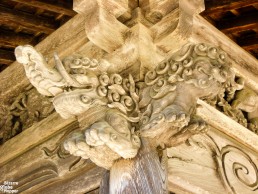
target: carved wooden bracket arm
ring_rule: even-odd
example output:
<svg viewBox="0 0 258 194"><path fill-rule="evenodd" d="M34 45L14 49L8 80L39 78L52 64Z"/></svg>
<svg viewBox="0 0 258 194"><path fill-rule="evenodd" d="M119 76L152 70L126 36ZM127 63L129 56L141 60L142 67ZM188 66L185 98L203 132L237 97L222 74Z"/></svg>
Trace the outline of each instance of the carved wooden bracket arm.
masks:
<svg viewBox="0 0 258 194"><path fill-rule="evenodd" d="M61 61L58 56L54 54L55 67L49 67L43 56L30 46L18 46L15 51L17 61L23 64L28 78L41 94L53 97L53 104L57 112L64 118L68 118L85 114L92 109L101 106L106 107L105 116L94 123L90 123L86 126L82 126L80 132L75 132L68 137L64 144L65 149L74 155L89 158L97 164L109 169L115 160L121 157L126 159L135 157L141 144L140 137L148 138L155 141L156 146L165 146L170 147L184 141L194 134L207 131L206 123L195 115L196 103L199 98L208 100L222 94L227 90L236 90L240 87L235 81L234 74L227 63L227 57L225 53L216 47L201 43L202 44L187 44L180 51L158 64L154 70L146 73L144 80L136 83L131 75L125 77L118 73L108 73L101 71L101 63L94 59L90 59L84 56L70 56Z"/></svg>

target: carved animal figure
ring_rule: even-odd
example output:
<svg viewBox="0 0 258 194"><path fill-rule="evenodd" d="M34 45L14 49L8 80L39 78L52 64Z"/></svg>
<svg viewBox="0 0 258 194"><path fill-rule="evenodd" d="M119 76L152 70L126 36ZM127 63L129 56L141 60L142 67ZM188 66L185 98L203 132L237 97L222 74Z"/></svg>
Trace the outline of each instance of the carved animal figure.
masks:
<svg viewBox="0 0 258 194"><path fill-rule="evenodd" d="M96 105L106 105L112 108L116 108L125 113L129 112L133 113L138 111L138 95L136 92L135 84L132 76L124 79L119 75L114 73L114 74L109 75L98 70L109 65L106 61L105 64L100 63L95 59L91 60L85 57L79 55L75 56L70 56L64 59L64 65L63 63L56 54L54 55L55 63L55 67L50 68L49 66L41 54L36 51L33 47L26 45L28 46L20 46L15 49L15 54L18 62L22 63L24 65L26 74L33 86L37 88L38 92L44 95L50 96L54 96L53 103L56 110L63 118L73 117L86 111L90 108Z"/></svg>
<svg viewBox="0 0 258 194"><path fill-rule="evenodd" d="M254 132L254 133L258 134L258 95L253 91L247 88L244 88L244 89L237 92L235 98L232 103L232 107L235 109L239 109L246 112L247 114L248 124L248 128Z"/></svg>
<svg viewBox="0 0 258 194"><path fill-rule="evenodd" d="M139 137L135 135L133 129L128 121L130 119L117 110L111 110L107 112L105 119L95 123L81 132L75 132L71 137L66 140L64 144L64 148L72 154L78 156L80 156L85 159L89 158L101 166L107 168L111 167L114 161L121 157L125 159L134 158L136 155L141 144ZM103 155L108 156L106 160L102 158ZM104 149L106 153L103 153L103 149Z"/></svg>
<svg viewBox="0 0 258 194"><path fill-rule="evenodd" d="M141 94L140 109L145 110L142 117L142 129L141 133L143 136L153 138L166 133L168 138L178 132L189 124L201 122L200 120L190 121L191 116L194 112L196 107L195 106L198 98L211 98L222 92L222 90L226 84L232 86L236 84L234 81L234 75L228 66L225 53L219 49L205 44L198 44L196 45L186 45L179 53L175 53L172 57L158 64L154 71L150 71L145 75L145 82L146 86ZM177 130L168 130L172 128ZM162 125L166 127L158 127Z"/></svg>
<svg viewBox="0 0 258 194"><path fill-rule="evenodd" d="M55 53L54 55L55 63L55 67L50 68L42 56L32 46L18 46L15 51L17 60L24 65L26 73L31 82L42 95L54 96L53 100L53 104L56 110L63 118L67 118L77 116L88 110L88 109L97 105L109 107L110 111L106 113L105 118L91 125L89 128L85 129L84 134L80 132L75 132L64 144L65 149L69 151L71 154L85 158L90 158L96 163L106 168L110 167L113 161L121 157L126 159L135 157L140 146L140 138L135 134L131 123L139 121L139 109L138 105L139 99L138 92L131 74L128 78L123 78L118 74L113 73L109 75L98 70L99 63L95 60L90 60L86 57L80 56L71 56L64 59L64 64ZM109 158L105 160L103 156L109 154ZM107 153L102 153L104 149Z"/></svg>

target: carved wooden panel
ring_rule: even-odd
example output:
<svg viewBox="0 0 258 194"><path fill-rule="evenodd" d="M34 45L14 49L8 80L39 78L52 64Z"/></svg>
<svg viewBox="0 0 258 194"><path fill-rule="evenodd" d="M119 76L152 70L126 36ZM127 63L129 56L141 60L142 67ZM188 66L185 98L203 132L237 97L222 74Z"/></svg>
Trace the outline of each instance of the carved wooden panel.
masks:
<svg viewBox="0 0 258 194"><path fill-rule="evenodd" d="M226 138L225 135L213 128L206 134L198 135L190 138L183 144L173 148L168 149L168 165L170 189L173 191L174 186L184 189L191 193L237 193L241 194L244 193L253 194L257 192L258 188L258 158L257 153L247 148L230 138Z"/></svg>

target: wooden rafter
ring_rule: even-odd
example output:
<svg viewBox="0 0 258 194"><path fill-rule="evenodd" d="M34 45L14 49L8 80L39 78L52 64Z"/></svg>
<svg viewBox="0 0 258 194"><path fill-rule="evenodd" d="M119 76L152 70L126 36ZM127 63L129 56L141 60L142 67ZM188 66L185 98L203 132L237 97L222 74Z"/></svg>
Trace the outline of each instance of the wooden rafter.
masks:
<svg viewBox="0 0 258 194"><path fill-rule="evenodd" d="M52 0L52 2L48 0L15 0L11 0L11 1L23 4L30 6L31 6L45 10L46 10L62 14L70 16L73 16L77 13L71 9L67 3L62 3L62 4L58 2L54 4Z"/></svg>
<svg viewBox="0 0 258 194"><path fill-rule="evenodd" d="M13 52L1 49L0 50L0 64L7 64L5 65L12 63L15 59L14 54Z"/></svg>
<svg viewBox="0 0 258 194"><path fill-rule="evenodd" d="M205 5L206 9L206 11L205 9L206 14L212 14L220 12L225 12L231 10L237 9L242 7L246 7L252 5L258 4L258 1L256 0L208 0L210 1L206 1Z"/></svg>
<svg viewBox="0 0 258 194"><path fill-rule="evenodd" d="M57 27L57 23L48 19L33 15L19 11L6 8L2 7L0 7L0 24L6 24L24 28L27 29L37 31L41 31L48 34L52 33Z"/></svg>
<svg viewBox="0 0 258 194"><path fill-rule="evenodd" d="M254 14L243 15L239 16L239 17L227 19L219 21L217 26L221 31L226 32L238 32L253 29L257 27L258 27L258 21L257 23L258 13L252 13Z"/></svg>
<svg viewBox="0 0 258 194"><path fill-rule="evenodd" d="M238 39L237 41L240 46L247 50L253 50L258 48L258 36L257 34L253 36L250 36Z"/></svg>
<svg viewBox="0 0 258 194"><path fill-rule="evenodd" d="M34 38L35 37L25 34L21 34L15 33L11 31L7 31L3 30L0 29L0 35L1 33L0 40L0 46L4 46L15 47L19 45L30 44L31 44Z"/></svg>

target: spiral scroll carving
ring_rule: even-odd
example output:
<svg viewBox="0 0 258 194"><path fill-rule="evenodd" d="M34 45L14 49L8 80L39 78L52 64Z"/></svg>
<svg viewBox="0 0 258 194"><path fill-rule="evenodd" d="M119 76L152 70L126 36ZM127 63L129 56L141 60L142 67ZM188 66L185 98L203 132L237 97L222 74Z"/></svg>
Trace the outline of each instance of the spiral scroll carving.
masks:
<svg viewBox="0 0 258 194"><path fill-rule="evenodd" d="M243 151L236 147L228 145L228 146L223 147L221 151L221 164L221 168L220 168L222 176L228 188L234 193L249 193L253 191L258 191L258 169L252 158L245 153Z"/></svg>

